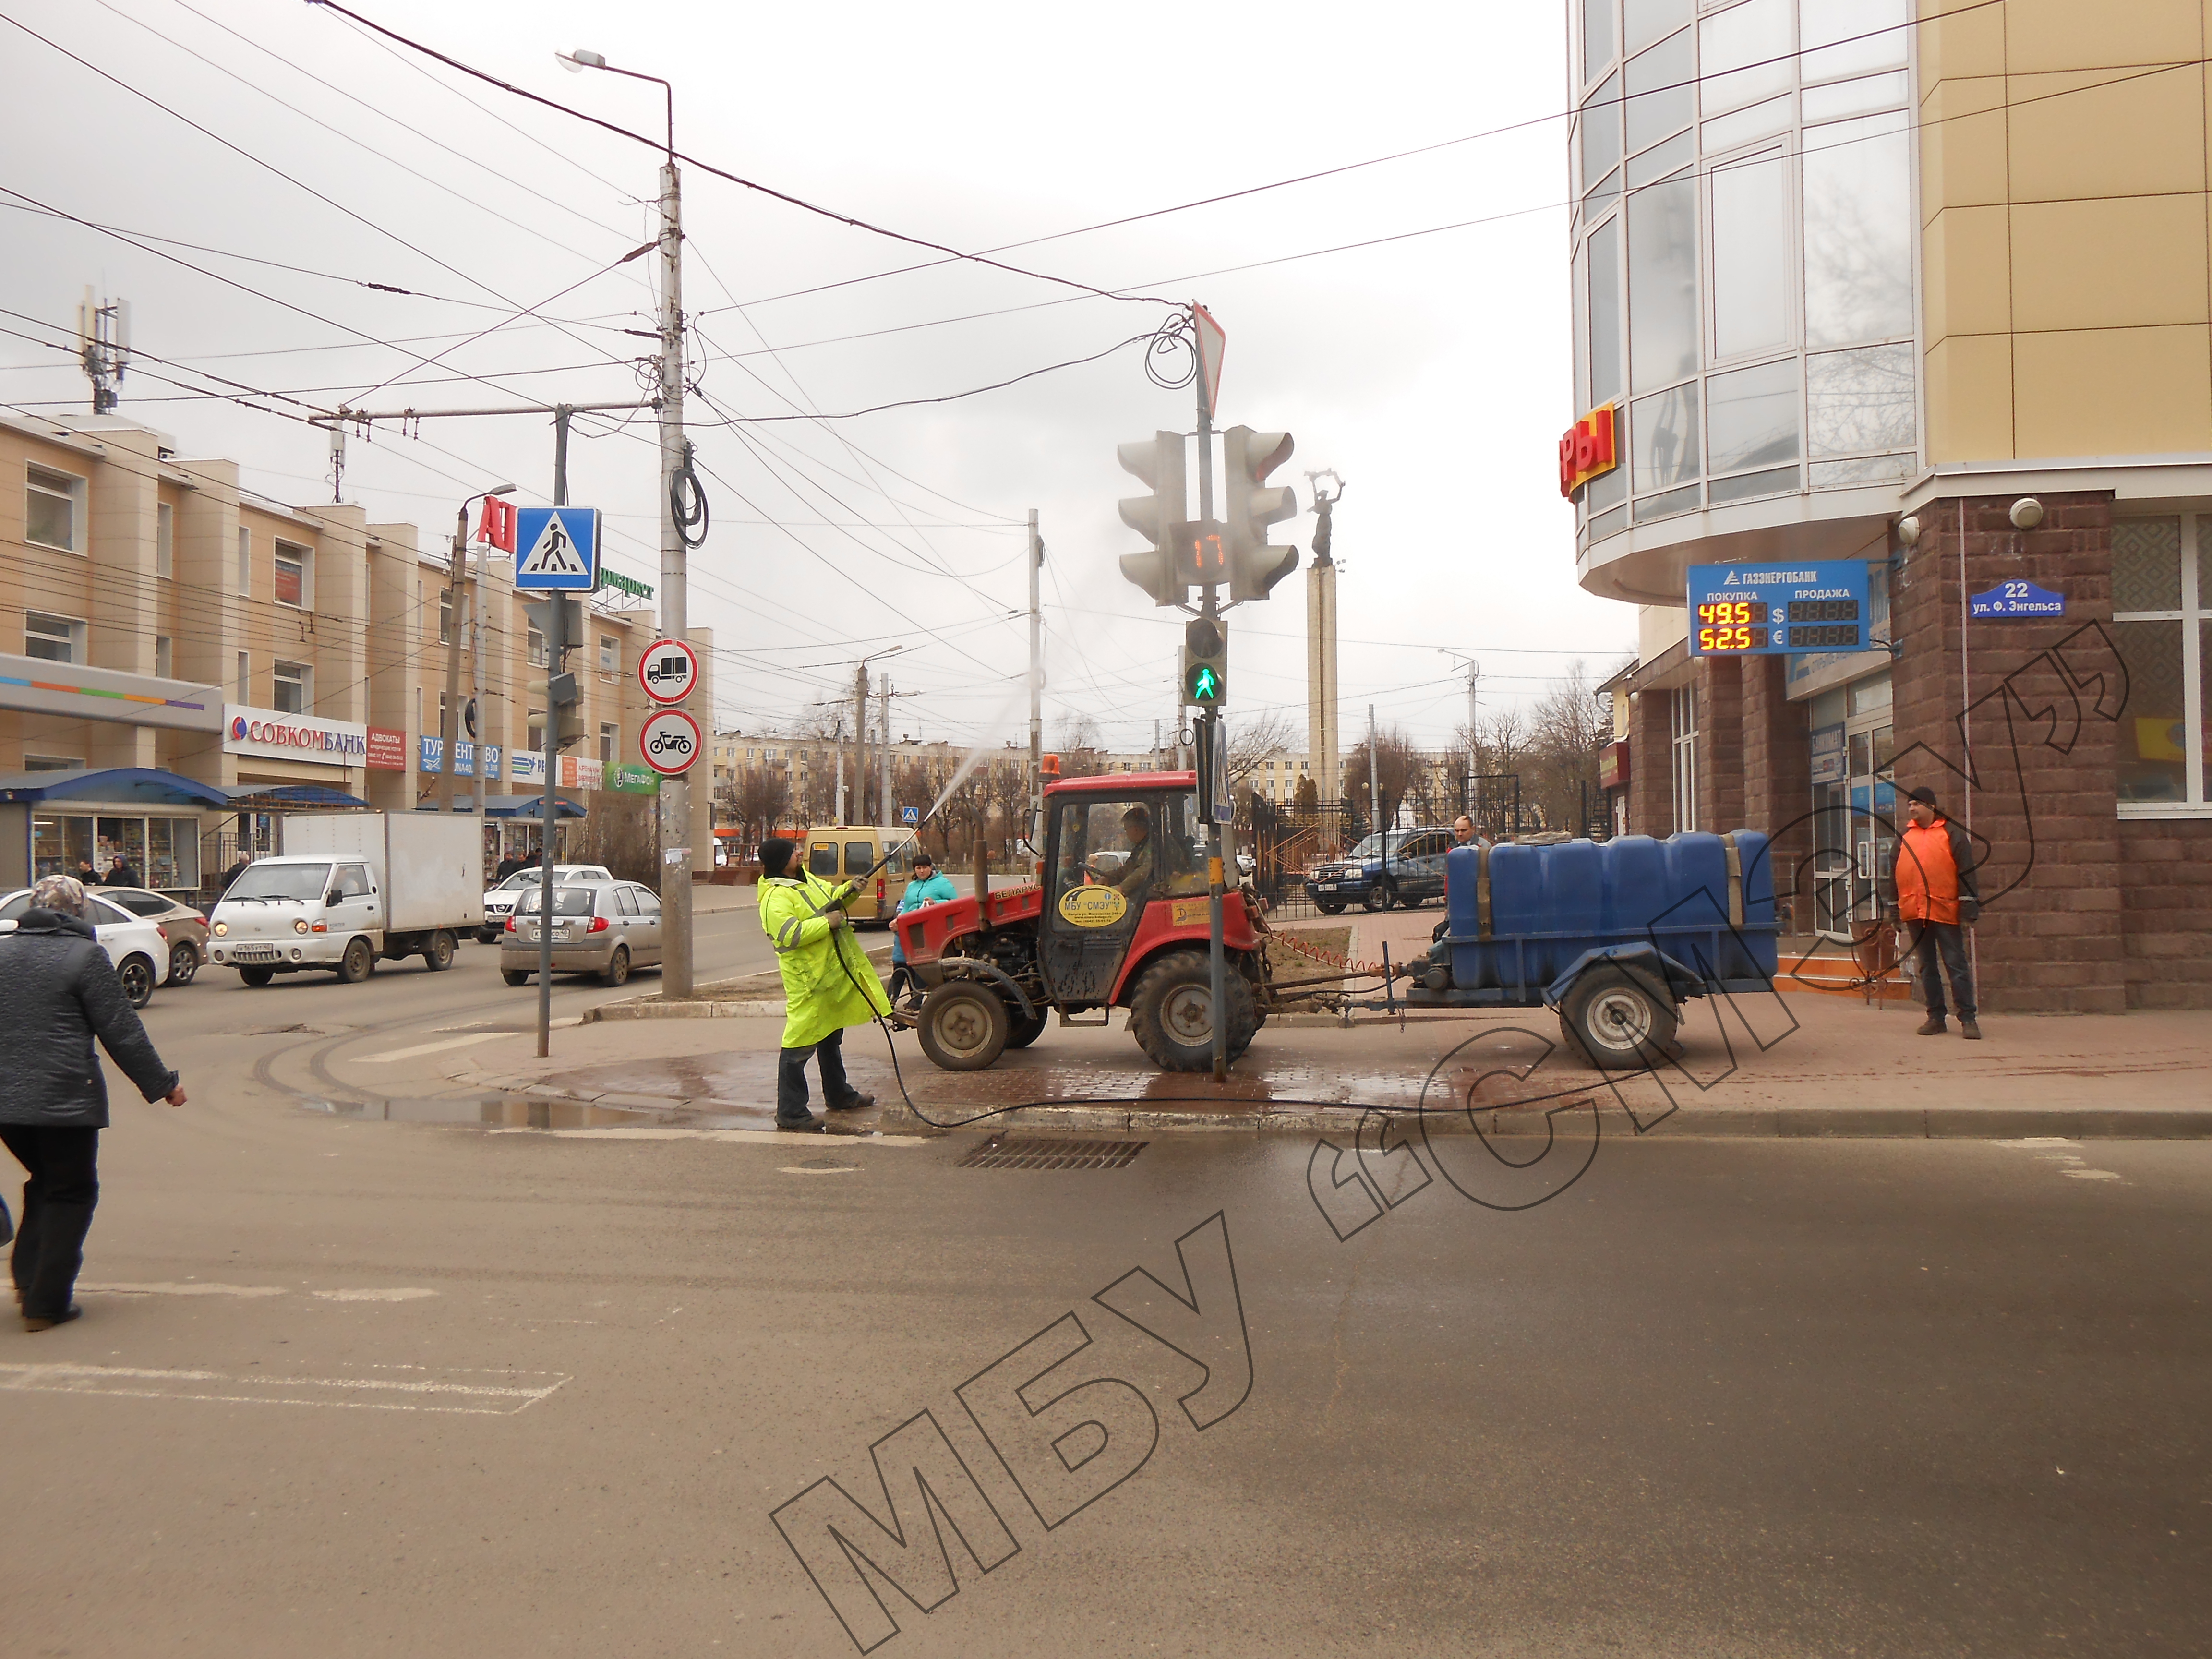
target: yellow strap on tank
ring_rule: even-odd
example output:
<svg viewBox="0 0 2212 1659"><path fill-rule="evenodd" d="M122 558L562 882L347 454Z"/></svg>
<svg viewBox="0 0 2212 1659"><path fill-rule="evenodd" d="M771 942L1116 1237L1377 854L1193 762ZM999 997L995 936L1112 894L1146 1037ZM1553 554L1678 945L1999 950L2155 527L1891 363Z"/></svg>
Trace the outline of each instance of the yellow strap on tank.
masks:
<svg viewBox="0 0 2212 1659"><path fill-rule="evenodd" d="M1741 853L1735 837L1735 831L1721 835L1725 852L1728 877L1728 908L1729 926L1740 929L1744 924L1743 885Z"/></svg>

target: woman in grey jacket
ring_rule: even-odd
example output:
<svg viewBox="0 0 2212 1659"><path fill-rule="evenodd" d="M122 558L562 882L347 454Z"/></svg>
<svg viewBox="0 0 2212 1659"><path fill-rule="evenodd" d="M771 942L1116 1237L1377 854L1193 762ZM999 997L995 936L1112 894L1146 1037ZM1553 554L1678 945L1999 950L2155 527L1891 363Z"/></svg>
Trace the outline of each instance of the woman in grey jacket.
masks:
<svg viewBox="0 0 2212 1659"><path fill-rule="evenodd" d="M93 1046L94 1036L146 1098L180 1107L187 1098L175 1073L165 1068L88 920L85 889L76 878L58 874L40 879L15 932L0 939L0 1140L29 1171L10 1266L27 1330L44 1331L80 1316L70 1297L98 1195L97 1133L109 1123L105 1079Z"/></svg>

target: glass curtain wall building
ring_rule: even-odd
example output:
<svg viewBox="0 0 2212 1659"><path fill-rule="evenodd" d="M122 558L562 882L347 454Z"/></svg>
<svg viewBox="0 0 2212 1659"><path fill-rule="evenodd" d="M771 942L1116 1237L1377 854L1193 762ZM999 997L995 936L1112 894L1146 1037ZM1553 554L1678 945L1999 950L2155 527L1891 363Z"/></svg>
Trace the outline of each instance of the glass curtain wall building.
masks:
<svg viewBox="0 0 2212 1659"><path fill-rule="evenodd" d="M1571 0L1577 106L1571 139L1575 395L1578 413L1613 405L1620 465L1589 483L1576 502L1577 546L1586 585L1620 598L1680 605L1681 556L1648 556L1702 538L1812 520L1881 517L1920 466L1912 140L1905 0L1750 0L1700 7L1697 0Z"/></svg>

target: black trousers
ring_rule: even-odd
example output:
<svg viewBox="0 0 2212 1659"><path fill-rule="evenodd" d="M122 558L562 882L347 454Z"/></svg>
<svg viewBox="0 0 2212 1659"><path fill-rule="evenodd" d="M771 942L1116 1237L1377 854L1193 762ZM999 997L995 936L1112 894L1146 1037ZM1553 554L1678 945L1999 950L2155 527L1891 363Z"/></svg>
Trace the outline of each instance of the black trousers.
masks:
<svg viewBox="0 0 2212 1659"><path fill-rule="evenodd" d="M812 1115L808 1109L809 1091L805 1068L810 1056L817 1056L826 1103L840 1105L855 1093L848 1082L842 1054L842 1030L812 1047L787 1048L781 1049L777 1087L776 1114L779 1122L793 1123L805 1121Z"/></svg>
<svg viewBox="0 0 2212 1659"><path fill-rule="evenodd" d="M99 1129L92 1127L0 1126L0 1140L29 1173L22 1194L22 1212L10 1260L12 1276L27 1317L55 1318L68 1308L98 1197L96 1164Z"/></svg>
<svg viewBox="0 0 2212 1659"><path fill-rule="evenodd" d="M1925 989L1927 1012L1934 1018L1946 1014L1945 994L1938 971L1938 957L1949 978L1953 1000L1961 1019L1971 1020L1976 1017L1976 997L1963 929L1960 925L1929 922L1910 923L1915 930L1914 951L1917 974Z"/></svg>

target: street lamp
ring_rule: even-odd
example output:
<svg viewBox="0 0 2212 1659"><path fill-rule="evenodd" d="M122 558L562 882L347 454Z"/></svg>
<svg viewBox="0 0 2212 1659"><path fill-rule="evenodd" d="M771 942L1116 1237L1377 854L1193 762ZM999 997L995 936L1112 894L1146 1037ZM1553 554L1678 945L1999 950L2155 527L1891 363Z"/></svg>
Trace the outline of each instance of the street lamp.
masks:
<svg viewBox="0 0 2212 1659"><path fill-rule="evenodd" d="M453 811L453 787L458 768L458 750L462 712L459 702L459 674L461 643L460 608L462 577L466 568L467 515L470 505L486 497L507 495L517 488L513 483L505 483L466 496L457 511L456 528L451 550L447 631L448 653L438 811ZM478 693L482 685L482 651L472 651L472 673ZM473 584L470 592L471 627L475 626L481 595ZM479 817L483 809L483 779L476 776L474 795Z"/></svg>
<svg viewBox="0 0 2212 1659"><path fill-rule="evenodd" d="M673 141L673 84L661 77L611 65L599 52L580 48L555 57L570 72L593 70L659 84L664 88L666 123L665 160L661 171L659 256L661 261L659 407L661 632L681 641L688 635L688 554L692 530L678 517L684 489L696 490L684 434L684 350L681 269L680 180ZM677 1000L690 996L693 986L691 839L693 835L692 790L688 775L676 775L662 781L660 821L664 874L662 995ZM702 831L711 840L711 811Z"/></svg>

